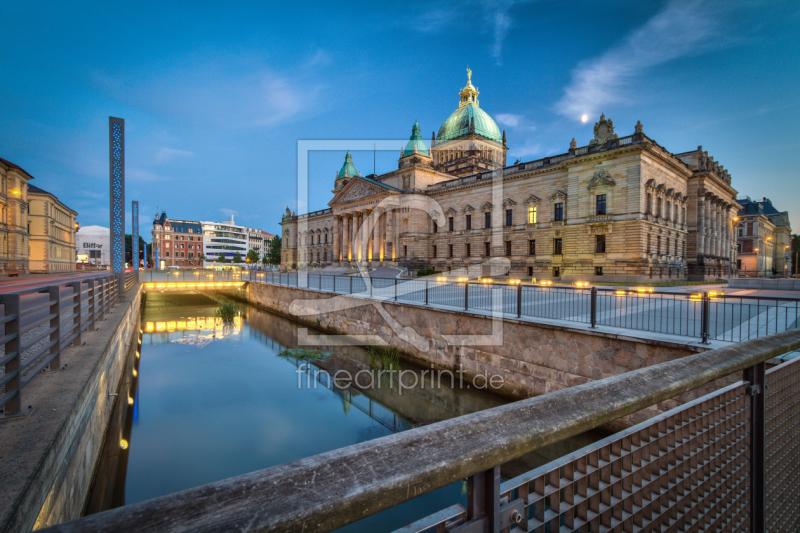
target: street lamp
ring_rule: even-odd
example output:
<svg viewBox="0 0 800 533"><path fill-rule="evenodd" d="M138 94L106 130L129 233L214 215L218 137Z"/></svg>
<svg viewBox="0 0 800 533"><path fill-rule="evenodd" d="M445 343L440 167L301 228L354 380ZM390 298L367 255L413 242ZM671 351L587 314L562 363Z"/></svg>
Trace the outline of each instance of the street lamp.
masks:
<svg viewBox="0 0 800 533"><path fill-rule="evenodd" d="M730 279L733 275L733 268L732 264L733 258L733 244L731 241L729 244L729 266L728 271L729 269L728 275ZM730 221L731 231L731 235L733 239L735 236L738 241L738 236L734 235L734 223L740 221L739 217L733 217Z"/></svg>

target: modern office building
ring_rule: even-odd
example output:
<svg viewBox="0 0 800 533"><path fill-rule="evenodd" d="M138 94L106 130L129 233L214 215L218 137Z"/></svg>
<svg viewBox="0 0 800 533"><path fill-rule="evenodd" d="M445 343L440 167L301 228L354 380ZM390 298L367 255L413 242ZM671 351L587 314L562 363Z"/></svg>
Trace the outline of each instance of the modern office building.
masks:
<svg viewBox="0 0 800 533"><path fill-rule="evenodd" d="M220 223L216 222L201 222L204 239L204 252L207 264L211 262L219 262L220 257L224 257L226 262L232 265L245 266L245 259L248 249L248 228L234 224L233 216L230 221ZM238 253L242 262L234 263L233 258Z"/></svg>
<svg viewBox="0 0 800 533"><path fill-rule="evenodd" d="M70 272L76 270L76 217L78 213L69 208L58 200L56 196L29 183L28 185L30 256L30 271L36 273Z"/></svg>
<svg viewBox="0 0 800 533"><path fill-rule="evenodd" d="M75 236L76 248L75 250L77 262L84 265L95 267L107 267L110 263L110 228L96 225L91 225L78 228Z"/></svg>

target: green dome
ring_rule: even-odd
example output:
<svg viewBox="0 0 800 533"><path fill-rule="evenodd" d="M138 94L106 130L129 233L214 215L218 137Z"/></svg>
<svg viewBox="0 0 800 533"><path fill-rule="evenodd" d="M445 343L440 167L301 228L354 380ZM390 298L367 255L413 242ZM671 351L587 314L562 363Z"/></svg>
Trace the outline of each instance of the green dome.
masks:
<svg viewBox="0 0 800 533"><path fill-rule="evenodd" d="M403 156L413 155L415 152L421 154L428 156L429 152L427 147L424 143L418 123L416 120L412 128L412 135L403 152Z"/></svg>
<svg viewBox="0 0 800 533"><path fill-rule="evenodd" d="M358 176L358 173L352 162L352 157L349 149L346 155L345 161L337 176L338 178Z"/></svg>
<svg viewBox="0 0 800 533"><path fill-rule="evenodd" d="M470 127L472 121L474 120L474 134L502 144L502 135L497 125L491 117L473 103L468 103L451 114L438 131L437 141L448 141L460 138L471 134Z"/></svg>

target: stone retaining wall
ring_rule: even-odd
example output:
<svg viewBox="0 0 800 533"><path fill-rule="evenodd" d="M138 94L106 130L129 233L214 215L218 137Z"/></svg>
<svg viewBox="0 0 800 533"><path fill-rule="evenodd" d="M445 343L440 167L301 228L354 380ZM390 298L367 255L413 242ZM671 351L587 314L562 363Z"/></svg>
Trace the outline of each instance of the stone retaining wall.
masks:
<svg viewBox="0 0 800 533"><path fill-rule="evenodd" d="M385 312L402 326L410 328L420 336L415 339L402 331L400 335L391 327L370 300L344 295L334 295L308 290L249 282L246 292L248 301L252 304L289 317L327 332L356 336L377 335L386 342L398 347L410 361L420 365L452 370L462 367L470 379L477 375L499 375L503 377L503 387L496 392L515 399L538 395L679 358L705 350L701 347L647 339L640 339L574 327L532 323L528 321L503 319L501 324L502 336L496 345L465 346L445 337L452 335L492 335L492 318L469 313L437 309L408 303L381 302ZM633 414L623 425L644 420L659 411L674 407L678 402L668 401L645 412ZM714 385L686 394L676 401L687 401L710 391L720 384ZM313 308L326 310L318 314L305 314Z"/></svg>

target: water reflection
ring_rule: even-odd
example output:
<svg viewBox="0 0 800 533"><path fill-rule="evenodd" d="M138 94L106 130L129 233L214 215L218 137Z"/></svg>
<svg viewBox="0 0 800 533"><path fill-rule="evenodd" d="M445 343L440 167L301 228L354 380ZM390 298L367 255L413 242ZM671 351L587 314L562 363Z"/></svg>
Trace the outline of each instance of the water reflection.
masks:
<svg viewBox="0 0 800 533"><path fill-rule="evenodd" d="M134 399L132 406L126 401L117 402L120 428L110 430L88 509L89 513L147 499L280 464L431 423L501 405L505 400L481 391L445 386L436 389L420 382L399 392L396 387L342 387L320 376L342 370L354 375L375 365L360 347L335 347L324 360L311 362L276 355L285 349L296 347L297 324L282 317L244 306L232 324L214 318L214 302L205 296L173 293L149 293L144 313L141 358L138 367L138 379L132 379L118 397ZM347 531L390 531L459 502L465 504L464 483L459 482L343 528ZM599 435L588 435L504 466L503 477L511 477L586 443L598 439ZM113 448L112 436L127 440L128 449ZM399 363L400 369L420 372L418 368Z"/></svg>

